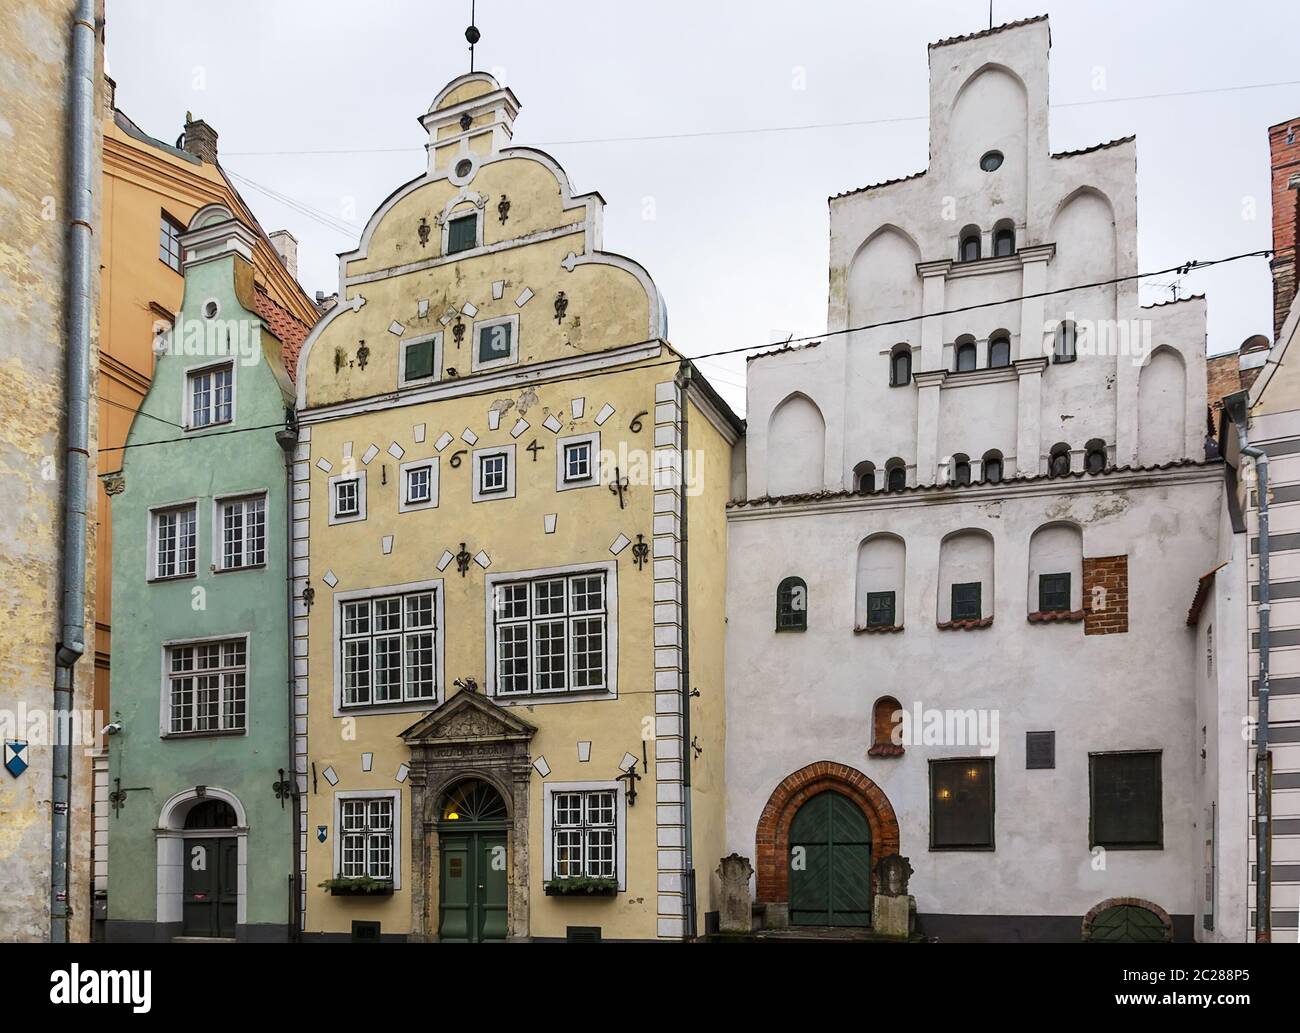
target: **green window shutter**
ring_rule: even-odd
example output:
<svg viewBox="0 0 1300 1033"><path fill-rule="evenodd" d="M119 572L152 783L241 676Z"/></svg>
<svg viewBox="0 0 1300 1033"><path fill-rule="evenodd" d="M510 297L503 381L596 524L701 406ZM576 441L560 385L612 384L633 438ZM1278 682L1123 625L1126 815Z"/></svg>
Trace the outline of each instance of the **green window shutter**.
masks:
<svg viewBox="0 0 1300 1033"><path fill-rule="evenodd" d="M451 254L471 249L477 245L477 215L472 214L450 220L448 224L448 240L446 253Z"/></svg>
<svg viewBox="0 0 1300 1033"><path fill-rule="evenodd" d="M406 346L404 350L404 380L409 381L431 378L434 374L434 342L432 338L427 340L413 343Z"/></svg>

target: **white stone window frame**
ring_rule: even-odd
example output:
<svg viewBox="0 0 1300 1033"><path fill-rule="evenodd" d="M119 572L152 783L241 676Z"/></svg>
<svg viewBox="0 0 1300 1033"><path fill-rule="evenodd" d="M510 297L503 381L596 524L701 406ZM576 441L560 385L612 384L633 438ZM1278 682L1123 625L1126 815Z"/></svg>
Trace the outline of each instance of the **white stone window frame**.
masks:
<svg viewBox="0 0 1300 1033"><path fill-rule="evenodd" d="M331 878L341 876L343 835L342 828L342 803L346 800L364 800L387 799L392 801L392 883L394 891L400 890L403 852L402 827L402 790L389 790L369 790L335 791L333 807L334 834L333 839L333 868Z"/></svg>
<svg viewBox="0 0 1300 1033"><path fill-rule="evenodd" d="M437 508L439 501L440 467L439 458L435 456L406 463L399 465L399 512L404 513ZM408 472L421 468L429 468L429 500L413 502L408 499Z"/></svg>
<svg viewBox="0 0 1300 1033"><path fill-rule="evenodd" d="M231 356L193 365L185 368L182 380L182 429L188 433L198 433L223 428L228 429L235 424L237 417L238 387L238 362ZM229 367L231 376L231 387L230 418L219 422L210 422L200 426L194 425L193 382L195 377L218 370L223 367Z"/></svg>
<svg viewBox="0 0 1300 1033"><path fill-rule="evenodd" d="M476 503L516 498L516 446L512 443L504 445L492 446L474 449L472 453L472 501ZM506 484L502 490L483 491L482 486L482 461L489 456L505 455L506 461Z"/></svg>
<svg viewBox="0 0 1300 1033"><path fill-rule="evenodd" d="M601 463L600 432L556 438L556 492L596 486L601 483L602 468ZM588 476L583 478L567 479L567 450L569 446L583 444L588 443L591 450Z"/></svg>
<svg viewBox="0 0 1300 1033"><path fill-rule="evenodd" d="M366 470L359 470L349 473L342 473L328 478L328 497L329 515L328 522L330 526L365 521L367 513ZM344 481L358 481L357 489L358 509L356 513L340 515L337 511L336 485Z"/></svg>
<svg viewBox="0 0 1300 1033"><path fill-rule="evenodd" d="M471 372L478 372L517 364L520 350L519 331L519 313L513 313L509 315L474 321L471 330ZM500 325L511 325L511 344L509 354L503 358L483 361L479 357L479 339L481 330Z"/></svg>
<svg viewBox="0 0 1300 1033"><path fill-rule="evenodd" d="M252 693L253 685L253 664L251 632L238 632L179 639L166 640L161 644L160 657L161 675L159 705L159 737L163 739L218 738L248 736L253 720ZM242 728L172 732L171 727L171 682L170 655L172 649L236 640L242 640L244 644L244 722Z"/></svg>
<svg viewBox="0 0 1300 1033"><path fill-rule="evenodd" d="M485 578L485 694L500 706L576 703L616 699L618 695L619 644L618 631L618 566L615 560L488 574ZM495 598L496 587L500 584L604 572L605 634L606 651L604 688L540 692L498 694L497 689ZM566 646L566 664L569 659Z"/></svg>
<svg viewBox="0 0 1300 1033"><path fill-rule="evenodd" d="M417 712L427 712L442 703L446 698L445 679L445 646L444 579L438 578L422 581L335 593L333 597L333 627L331 633L331 642L333 674L333 717L362 717L370 715ZM433 698L378 704L343 705L343 671L342 652L343 630L343 604L377 597L412 594L420 592L432 592L434 596L434 694Z"/></svg>
<svg viewBox="0 0 1300 1033"><path fill-rule="evenodd" d="M611 791L615 793L615 856L617 888L619 892L626 892L627 862L627 839L626 798L623 783L615 781L543 782L543 882L550 882L554 877L554 795L565 793L585 793Z"/></svg>
<svg viewBox="0 0 1300 1033"><path fill-rule="evenodd" d="M222 573L264 569L267 565L271 542L271 532L269 492L265 487L246 491L228 493L214 497L212 513L212 568L215 573ZM228 566L224 565L224 507L229 504L250 502L260 498L263 503L263 560L259 563ZM247 554L247 524L245 519L243 541L241 551Z"/></svg>
<svg viewBox="0 0 1300 1033"><path fill-rule="evenodd" d="M146 559L145 578L147 582L165 582L197 578L198 560L200 552L201 530L199 515L198 498L191 498L150 507L148 511ZM194 525L195 547L194 570L181 574L160 575L157 571L158 549L158 517L162 514L191 508L194 512Z"/></svg>
<svg viewBox="0 0 1300 1033"><path fill-rule="evenodd" d="M399 341L398 376L398 388L429 385L438 382L441 378L443 355L443 333L441 331L422 335ZM406 379L406 355L408 348L429 342L433 341L433 373L430 377Z"/></svg>

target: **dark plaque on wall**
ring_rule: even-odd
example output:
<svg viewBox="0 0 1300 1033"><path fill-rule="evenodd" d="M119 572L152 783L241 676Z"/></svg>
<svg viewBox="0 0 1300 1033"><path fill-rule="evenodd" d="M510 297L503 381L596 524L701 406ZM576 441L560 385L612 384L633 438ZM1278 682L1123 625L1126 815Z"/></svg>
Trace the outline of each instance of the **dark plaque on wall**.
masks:
<svg viewBox="0 0 1300 1033"><path fill-rule="evenodd" d="M1026 732L1026 769L1055 769L1055 731L1044 731L1034 732Z"/></svg>

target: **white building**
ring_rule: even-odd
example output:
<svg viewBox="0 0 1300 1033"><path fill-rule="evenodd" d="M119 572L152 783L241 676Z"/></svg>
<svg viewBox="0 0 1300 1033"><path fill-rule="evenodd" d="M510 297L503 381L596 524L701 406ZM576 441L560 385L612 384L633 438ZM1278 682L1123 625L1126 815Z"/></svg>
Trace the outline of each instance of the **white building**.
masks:
<svg viewBox="0 0 1300 1033"><path fill-rule="evenodd" d="M1201 751L1203 715L1196 688L1217 702L1188 612L1202 576L1217 566L1225 503L1223 463L1206 460L1205 300L1140 308L1137 271L1136 144L1132 137L1056 155L1049 149L1048 21L1038 18L930 45L930 168L916 174L831 198L828 336L819 345L774 351L750 362L745 485L729 511L727 848L754 858L756 895L771 921L815 925L862 925L870 918L870 865L891 852L910 857L920 930L943 939L1073 940L1116 935L1245 938L1225 916L1206 930L1207 837ZM1221 820L1244 828L1247 799L1237 790ZM1244 617L1241 648L1220 677L1244 685ZM907 714L902 749L890 738L896 711ZM1242 754L1213 761L1240 774L1247 762ZM1245 864L1240 835L1231 861Z"/></svg>

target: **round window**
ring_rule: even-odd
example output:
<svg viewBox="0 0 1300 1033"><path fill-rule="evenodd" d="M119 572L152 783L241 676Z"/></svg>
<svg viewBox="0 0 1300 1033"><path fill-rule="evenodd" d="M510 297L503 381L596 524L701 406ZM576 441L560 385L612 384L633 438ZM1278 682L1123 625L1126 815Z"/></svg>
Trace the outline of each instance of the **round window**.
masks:
<svg viewBox="0 0 1300 1033"><path fill-rule="evenodd" d="M219 312L219 306L216 300L208 300L203 307L203 314L208 319L215 319Z"/></svg>
<svg viewBox="0 0 1300 1033"><path fill-rule="evenodd" d="M1004 156L1000 151L992 150L985 153L980 160L980 166L983 171L988 172L996 171L1003 164Z"/></svg>
<svg viewBox="0 0 1300 1033"><path fill-rule="evenodd" d="M457 176L460 178L468 177L473 168L472 162L468 159L463 159L457 163L455 170Z"/></svg>

